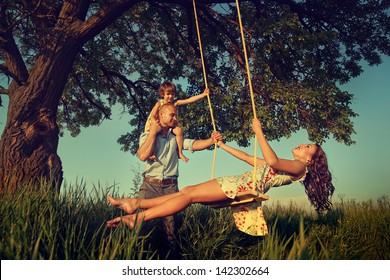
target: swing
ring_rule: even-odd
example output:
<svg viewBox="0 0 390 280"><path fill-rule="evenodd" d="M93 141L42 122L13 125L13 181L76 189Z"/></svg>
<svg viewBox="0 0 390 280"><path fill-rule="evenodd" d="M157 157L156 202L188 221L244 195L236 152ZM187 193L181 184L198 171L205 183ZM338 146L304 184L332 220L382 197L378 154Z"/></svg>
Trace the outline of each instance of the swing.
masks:
<svg viewBox="0 0 390 280"><path fill-rule="evenodd" d="M255 190L248 190L246 191L238 192L234 199L227 198L226 200L216 202L206 203L201 203L203 204L216 209L221 208L245 204L255 202L265 201L269 199L268 196ZM243 47L245 58L248 77L249 87L251 95L252 106L254 117L257 118L251 79L248 59L246 49L244 34L242 25L240 12L238 0L236 0L237 9ZM203 55L200 32L199 28L196 5L195 0L193 0L193 4L195 20L197 32L201 58L204 78L206 87L207 87L207 79ZM257 138L255 135L254 156L254 163L253 178L253 182L256 182L256 170L257 166L256 155ZM216 131L210 100L208 96L210 110L214 128L214 131ZM214 178L215 152L216 150L215 148L214 150L214 160L213 165L212 178Z"/></svg>
<svg viewBox="0 0 390 280"><path fill-rule="evenodd" d="M202 203L202 204L210 207L216 209L234 206L241 205L254 202L259 202L268 200L270 198L266 195L261 193L259 193L255 190L249 190L237 193L236 197L233 199L228 198L228 199L222 201L206 203Z"/></svg>

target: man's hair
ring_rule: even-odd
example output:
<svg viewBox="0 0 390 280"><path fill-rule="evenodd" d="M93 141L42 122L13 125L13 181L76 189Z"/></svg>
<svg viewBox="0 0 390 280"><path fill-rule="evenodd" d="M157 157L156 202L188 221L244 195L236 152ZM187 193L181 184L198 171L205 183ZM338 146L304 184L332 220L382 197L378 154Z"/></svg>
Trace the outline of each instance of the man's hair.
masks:
<svg viewBox="0 0 390 280"><path fill-rule="evenodd" d="M171 107L175 109L175 106L172 104L165 104L161 106L158 111L158 115L159 117L159 112L160 112L166 109L167 107Z"/></svg>

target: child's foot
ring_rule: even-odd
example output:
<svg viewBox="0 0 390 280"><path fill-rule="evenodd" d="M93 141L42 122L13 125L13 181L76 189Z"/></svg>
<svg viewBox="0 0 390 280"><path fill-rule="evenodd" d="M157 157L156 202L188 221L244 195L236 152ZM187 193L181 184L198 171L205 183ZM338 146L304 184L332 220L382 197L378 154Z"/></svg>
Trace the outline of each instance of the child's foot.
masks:
<svg viewBox="0 0 390 280"><path fill-rule="evenodd" d="M124 211L129 214L131 214L135 212L138 208L139 205L138 200L139 199L133 198L126 198L116 199L112 197L109 195L107 195L107 199L109 203L113 206L118 208Z"/></svg>
<svg viewBox="0 0 390 280"><path fill-rule="evenodd" d="M155 157L157 156L153 155L151 156L147 159L154 161L155 162L157 158Z"/></svg>
<svg viewBox="0 0 390 280"><path fill-rule="evenodd" d="M185 162L188 162L190 160L182 154L179 154L179 158Z"/></svg>
<svg viewBox="0 0 390 280"><path fill-rule="evenodd" d="M118 217L113 219L106 222L106 226L109 228L115 228L119 226L121 222L122 222L128 226L132 229L134 228L134 215L125 215L127 216Z"/></svg>

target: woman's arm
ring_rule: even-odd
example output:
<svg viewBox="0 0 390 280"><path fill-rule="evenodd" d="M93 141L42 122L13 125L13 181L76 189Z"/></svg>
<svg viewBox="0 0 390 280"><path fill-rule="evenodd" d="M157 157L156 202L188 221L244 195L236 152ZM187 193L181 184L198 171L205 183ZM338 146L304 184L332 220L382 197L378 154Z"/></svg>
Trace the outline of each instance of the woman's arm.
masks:
<svg viewBox="0 0 390 280"><path fill-rule="evenodd" d="M210 91L207 87L204 92L201 94L193 96L187 99L181 100L177 100L174 105L175 106L180 106L189 104L197 101L203 98L208 95L209 95Z"/></svg>
<svg viewBox="0 0 390 280"><path fill-rule="evenodd" d="M229 146L224 143L220 141L220 142L217 143L218 146L235 157L247 163L252 166L254 166L254 158L253 156L246 153L241 150L233 148L234 147ZM262 165L266 162L264 160L260 158L256 158L257 162L256 163L257 166Z"/></svg>
<svg viewBox="0 0 390 280"><path fill-rule="evenodd" d="M305 174L306 167L305 164L298 160L294 160L280 159L273 150L270 146L264 135L261 124L257 118L253 119L253 124L252 128L255 133L259 143L265 162L271 167L276 170L284 172L296 178L299 178Z"/></svg>

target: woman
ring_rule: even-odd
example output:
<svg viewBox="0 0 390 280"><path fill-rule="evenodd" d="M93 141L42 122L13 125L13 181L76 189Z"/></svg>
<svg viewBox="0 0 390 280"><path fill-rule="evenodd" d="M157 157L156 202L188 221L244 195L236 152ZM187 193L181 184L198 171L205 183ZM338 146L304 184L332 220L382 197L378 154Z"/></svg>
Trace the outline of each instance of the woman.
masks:
<svg viewBox="0 0 390 280"><path fill-rule="evenodd" d="M136 219L145 221L177 213L194 203L203 203L220 201L235 197L238 192L256 188L260 192L265 193L272 187L290 184L295 181L301 181L305 187L309 200L318 213L331 209L332 205L330 199L334 191L331 175L328 168L326 155L318 144L303 144L292 150L293 160L278 158L266 140L259 120L254 118L252 128L257 137L264 159L256 158L256 183L253 185L253 170L240 175L221 177L196 185L187 187L176 193L152 199L125 198L117 199L107 196L110 204L123 210L130 215L116 218L107 222L107 227L117 227L121 221L133 229ZM266 230L262 214L260 202L254 202L248 205L232 207L233 215L238 229L251 235L264 235ZM244 162L254 166L254 158L244 152L231 147L219 141L218 146ZM137 214L133 214L138 208L147 209Z"/></svg>

